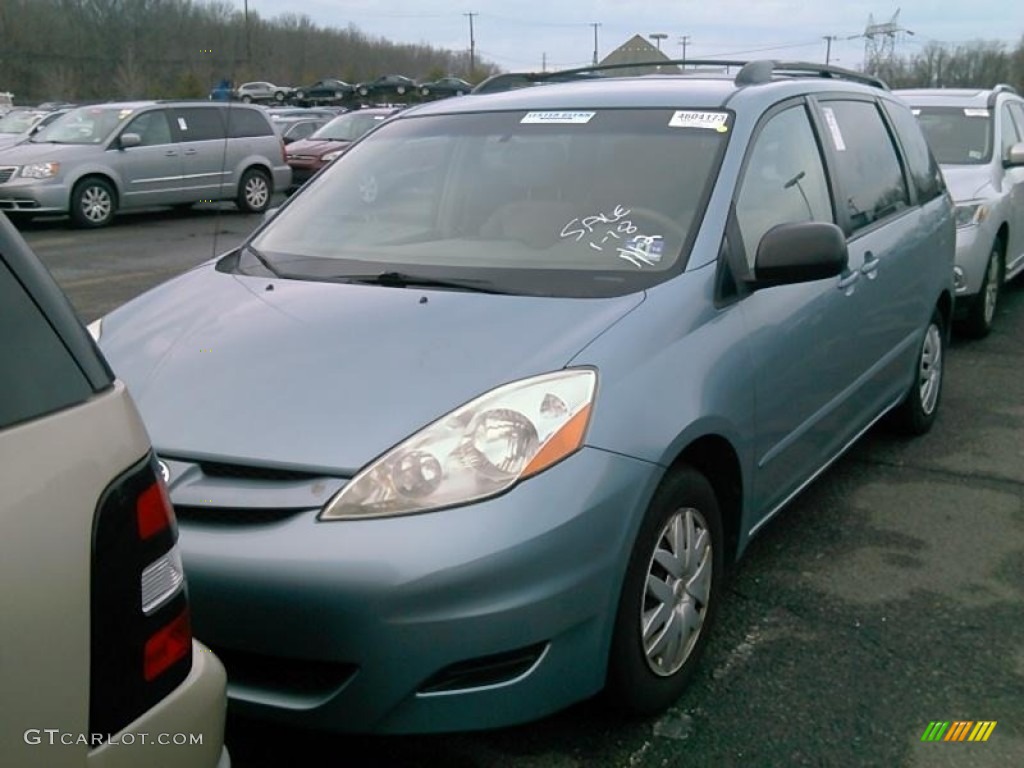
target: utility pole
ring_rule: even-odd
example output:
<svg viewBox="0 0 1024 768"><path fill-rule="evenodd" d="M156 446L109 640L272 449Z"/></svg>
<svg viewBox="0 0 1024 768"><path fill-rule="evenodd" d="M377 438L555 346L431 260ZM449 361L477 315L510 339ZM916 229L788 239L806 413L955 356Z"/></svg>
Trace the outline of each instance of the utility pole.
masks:
<svg viewBox="0 0 1024 768"><path fill-rule="evenodd" d="M679 37L679 44L682 50L682 61L685 62L686 58L686 50L687 46L691 39L690 36L685 35Z"/></svg>
<svg viewBox="0 0 1024 768"><path fill-rule="evenodd" d="M543 53L542 54L542 72L546 72L547 71L546 66L546 52L545 52Z"/></svg>
<svg viewBox="0 0 1024 768"><path fill-rule="evenodd" d="M595 67L598 63L598 28L602 25L599 23L589 23L593 27L594 35L594 41L593 60L592 62Z"/></svg>
<svg viewBox="0 0 1024 768"><path fill-rule="evenodd" d="M831 47L832 41L838 39L838 37L834 35L827 35L822 38L827 42L826 57L826 66L830 65L831 56L830 58Z"/></svg>
<svg viewBox="0 0 1024 768"><path fill-rule="evenodd" d="M248 0L244 0L244 20L245 32L246 54L246 64L247 70L251 63L251 40L249 19ZM247 72L247 76L251 73Z"/></svg>
<svg viewBox="0 0 1024 768"><path fill-rule="evenodd" d="M476 12L466 12L463 15L469 18L470 46L470 68L469 79L473 81L475 69L475 42L473 21L474 17L480 14Z"/></svg>

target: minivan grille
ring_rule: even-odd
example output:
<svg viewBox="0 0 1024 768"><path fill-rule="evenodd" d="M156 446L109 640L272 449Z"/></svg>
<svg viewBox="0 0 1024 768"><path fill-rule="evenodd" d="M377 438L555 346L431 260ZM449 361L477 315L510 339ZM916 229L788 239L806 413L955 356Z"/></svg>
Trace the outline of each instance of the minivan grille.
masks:
<svg viewBox="0 0 1024 768"><path fill-rule="evenodd" d="M233 464L218 462L200 462L199 465L204 474L210 477L221 477L275 481L290 481L314 479L322 476L315 473L239 464Z"/></svg>
<svg viewBox="0 0 1024 768"><path fill-rule="evenodd" d="M13 176L17 169L17 166L10 166L8 167L0 167L0 183L5 183Z"/></svg>

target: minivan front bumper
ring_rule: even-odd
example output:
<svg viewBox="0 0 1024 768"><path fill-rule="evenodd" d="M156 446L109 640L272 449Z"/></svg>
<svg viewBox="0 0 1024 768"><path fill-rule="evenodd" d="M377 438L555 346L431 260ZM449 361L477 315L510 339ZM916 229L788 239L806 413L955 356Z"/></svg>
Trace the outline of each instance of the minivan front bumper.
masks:
<svg viewBox="0 0 1024 768"><path fill-rule="evenodd" d="M587 447L547 471L494 498L462 507L392 518L319 522L316 508L275 522L244 525L181 521L180 542L188 572L195 632L218 653L228 670L230 703L241 712L337 731L380 732L429 732L499 727L544 716L597 692L604 684L609 643L625 566L637 526L663 470L656 465Z"/></svg>

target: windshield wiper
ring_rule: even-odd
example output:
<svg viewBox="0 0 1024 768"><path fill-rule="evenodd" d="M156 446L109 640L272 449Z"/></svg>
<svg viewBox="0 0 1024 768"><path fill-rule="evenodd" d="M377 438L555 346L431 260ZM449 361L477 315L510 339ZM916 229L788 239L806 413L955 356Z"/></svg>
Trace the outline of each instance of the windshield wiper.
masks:
<svg viewBox="0 0 1024 768"><path fill-rule="evenodd" d="M501 294L506 292L496 288L488 281L479 279L437 278L422 276L396 271L387 271L375 274L346 274L334 275L329 279L364 284L380 285L390 287L434 287L492 294Z"/></svg>

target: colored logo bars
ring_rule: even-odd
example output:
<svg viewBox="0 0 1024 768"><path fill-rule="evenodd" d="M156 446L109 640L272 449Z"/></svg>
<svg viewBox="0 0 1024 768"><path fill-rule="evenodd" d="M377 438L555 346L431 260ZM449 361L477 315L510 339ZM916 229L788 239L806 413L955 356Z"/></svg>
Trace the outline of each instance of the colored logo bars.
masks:
<svg viewBox="0 0 1024 768"><path fill-rule="evenodd" d="M978 742L988 741L998 721L955 721L951 723L947 721L931 721L921 737L921 741L928 742L945 741L950 742L961 742L965 741Z"/></svg>

